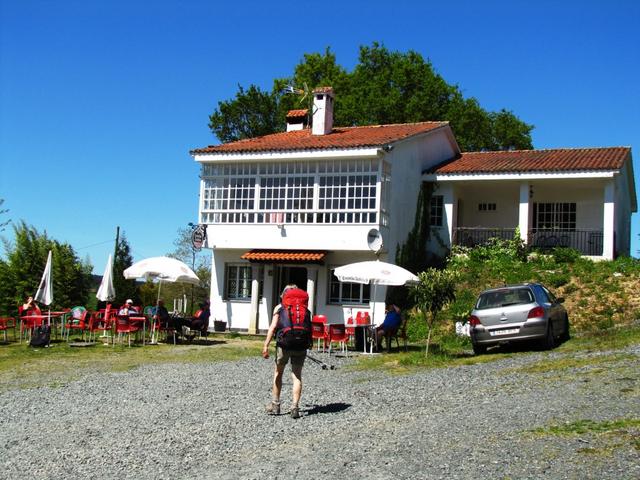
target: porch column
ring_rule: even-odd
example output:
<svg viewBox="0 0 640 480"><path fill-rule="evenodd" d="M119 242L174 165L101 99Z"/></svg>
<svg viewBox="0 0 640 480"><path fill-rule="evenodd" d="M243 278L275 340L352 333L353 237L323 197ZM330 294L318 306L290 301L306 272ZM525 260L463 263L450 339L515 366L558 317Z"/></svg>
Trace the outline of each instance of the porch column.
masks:
<svg viewBox="0 0 640 480"><path fill-rule="evenodd" d="M452 246L454 229L456 228L455 221L454 202L455 204L453 184L446 182L448 183L442 183L438 185L438 190L443 196L444 215L448 234L448 239L443 240L448 240L449 246Z"/></svg>
<svg viewBox="0 0 640 480"><path fill-rule="evenodd" d="M306 290L309 296L309 309L312 316L315 312L315 302L316 286L318 271L317 265L312 267L307 267L307 283Z"/></svg>
<svg viewBox="0 0 640 480"><path fill-rule="evenodd" d="M612 260L614 257L615 246L614 242L615 220L615 189L613 180L608 180L605 185L604 190L604 202L603 206L604 210L603 215L603 249L602 254L603 258Z"/></svg>
<svg viewBox="0 0 640 480"><path fill-rule="evenodd" d="M251 306L249 323L248 332L250 334L258 334L258 314L259 292L259 280L258 276L259 272L259 266L255 265L251 265L251 272L252 276L251 287Z"/></svg>
<svg viewBox="0 0 640 480"><path fill-rule="evenodd" d="M530 227L530 214L531 208L530 197L531 187L528 182L521 182L519 192L519 219L518 224L520 231L520 235L525 244L528 244L528 235Z"/></svg>

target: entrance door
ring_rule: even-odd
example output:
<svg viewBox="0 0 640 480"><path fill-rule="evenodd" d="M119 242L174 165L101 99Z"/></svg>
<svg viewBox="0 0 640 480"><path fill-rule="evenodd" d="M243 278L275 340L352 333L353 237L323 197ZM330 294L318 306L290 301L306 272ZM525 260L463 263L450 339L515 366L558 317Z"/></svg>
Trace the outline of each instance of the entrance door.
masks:
<svg viewBox="0 0 640 480"><path fill-rule="evenodd" d="M273 305L280 303L280 295L286 285L293 284L297 285L301 289L306 291L307 285L307 269L303 267L276 266L275 271L275 276L273 292Z"/></svg>

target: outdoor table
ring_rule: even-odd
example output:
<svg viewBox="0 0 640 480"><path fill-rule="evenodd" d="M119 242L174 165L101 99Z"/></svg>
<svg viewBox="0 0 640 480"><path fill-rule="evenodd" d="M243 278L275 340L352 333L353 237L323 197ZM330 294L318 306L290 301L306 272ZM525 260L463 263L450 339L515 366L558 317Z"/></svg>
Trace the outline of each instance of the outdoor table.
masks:
<svg viewBox="0 0 640 480"><path fill-rule="evenodd" d="M375 325L369 322L370 323L362 323L351 325L355 330L355 334L356 348L357 350L361 341L363 344L363 353L368 354L373 354L373 344L375 340ZM367 350L367 343L371 343L371 347L369 353Z"/></svg>

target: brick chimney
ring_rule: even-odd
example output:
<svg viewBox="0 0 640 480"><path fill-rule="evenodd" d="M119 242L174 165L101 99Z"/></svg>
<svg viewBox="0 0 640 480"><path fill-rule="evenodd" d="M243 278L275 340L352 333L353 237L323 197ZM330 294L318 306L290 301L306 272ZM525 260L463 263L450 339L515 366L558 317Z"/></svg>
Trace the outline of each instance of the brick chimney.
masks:
<svg viewBox="0 0 640 480"><path fill-rule="evenodd" d="M286 120L287 127L286 132L293 131L302 130L307 127L308 117L308 109L302 109L298 110L291 110L287 113Z"/></svg>
<svg viewBox="0 0 640 480"><path fill-rule="evenodd" d="M333 125L333 108L334 92L332 87L319 87L313 90L313 109L312 132L313 135L324 135L332 132Z"/></svg>

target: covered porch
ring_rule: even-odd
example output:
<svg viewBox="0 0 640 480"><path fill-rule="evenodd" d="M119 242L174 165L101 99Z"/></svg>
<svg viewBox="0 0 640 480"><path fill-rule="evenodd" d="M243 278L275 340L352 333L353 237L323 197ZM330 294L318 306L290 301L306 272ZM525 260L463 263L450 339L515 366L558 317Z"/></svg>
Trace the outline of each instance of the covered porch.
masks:
<svg viewBox="0 0 640 480"><path fill-rule="evenodd" d="M490 238L512 239L518 227L526 245L542 250L558 247L576 248L582 255L613 259L615 255L615 220L614 181L604 178L565 178L549 175L542 177L536 175L531 178L493 178L439 179L433 197L441 196L434 203L441 202L443 213L441 226L435 228L439 238L450 245L473 246L486 243Z"/></svg>

